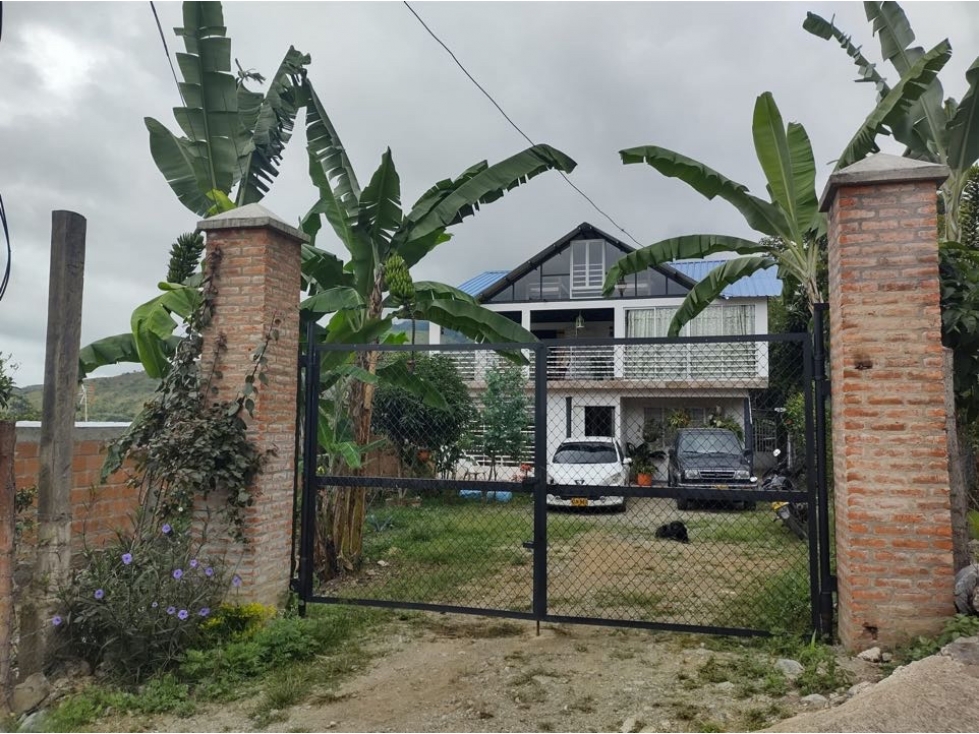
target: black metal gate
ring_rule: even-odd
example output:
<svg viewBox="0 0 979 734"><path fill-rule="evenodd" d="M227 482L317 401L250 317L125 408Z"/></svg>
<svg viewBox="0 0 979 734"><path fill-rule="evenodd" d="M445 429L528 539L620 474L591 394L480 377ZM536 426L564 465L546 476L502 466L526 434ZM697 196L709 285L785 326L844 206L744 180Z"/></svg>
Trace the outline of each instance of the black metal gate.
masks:
<svg viewBox="0 0 979 734"><path fill-rule="evenodd" d="M825 380L821 338L814 346L808 333L725 337L551 340L527 344L317 345L304 353L302 489L297 499L296 570L293 587L302 603L337 603L478 614L537 620L744 635L766 634L777 629L831 631L832 607L825 455ZM451 414L450 406L426 393L423 363L444 363L450 359L476 406L463 431L466 441L425 446L426 428L411 424L430 414L423 405ZM340 565L326 569L330 538L322 523L325 504L342 495L361 495L366 503L360 564L352 573ZM357 380L375 384L373 433L386 436L386 445L363 454L350 442L350 385ZM526 440L506 455L492 449L498 434L508 432L496 413L523 394ZM761 473L772 463L773 446L790 455L795 482L778 490L762 489ZM776 516L772 502L805 507L806 538L798 539ZM672 452L670 441L729 441L735 434L746 461L734 469L735 453L713 444ZM587 435L610 425L615 429L608 438ZM504 392L505 376L521 385Z"/></svg>

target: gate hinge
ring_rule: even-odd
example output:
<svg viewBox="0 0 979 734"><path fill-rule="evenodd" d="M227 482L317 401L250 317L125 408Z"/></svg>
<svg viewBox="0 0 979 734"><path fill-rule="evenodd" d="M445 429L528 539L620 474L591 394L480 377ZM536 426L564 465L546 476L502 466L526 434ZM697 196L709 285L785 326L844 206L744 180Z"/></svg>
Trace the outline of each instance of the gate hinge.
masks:
<svg viewBox="0 0 979 734"><path fill-rule="evenodd" d="M523 541L521 546L525 549L529 550L533 550L535 548L535 544L534 541Z"/></svg>

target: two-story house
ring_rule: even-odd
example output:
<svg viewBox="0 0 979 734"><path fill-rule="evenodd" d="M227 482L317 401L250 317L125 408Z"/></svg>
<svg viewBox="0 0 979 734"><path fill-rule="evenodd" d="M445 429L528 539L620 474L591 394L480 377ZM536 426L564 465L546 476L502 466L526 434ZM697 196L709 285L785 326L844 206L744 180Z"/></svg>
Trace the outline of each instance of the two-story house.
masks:
<svg viewBox="0 0 979 734"><path fill-rule="evenodd" d="M640 442L646 421L665 423L672 412L681 409L697 423L718 412L737 421L751 432L750 393L768 387L768 344L750 341L742 343L570 346L555 347L548 356L548 456L566 436L612 435L624 444ZM503 314L542 339L572 340L616 337L665 337L674 314L691 287L721 261L677 261L624 278L610 299L600 295L608 268L634 248L585 222L513 269L483 272L459 286L489 309ZM683 329L683 336L719 336L766 334L768 330L768 298L779 295L782 285L771 270L759 272L728 287L723 296ZM495 368L499 358L491 352L454 353L464 377L477 394L485 385L486 372ZM443 333L437 325L430 325L429 342L435 344L459 341L458 334Z"/></svg>

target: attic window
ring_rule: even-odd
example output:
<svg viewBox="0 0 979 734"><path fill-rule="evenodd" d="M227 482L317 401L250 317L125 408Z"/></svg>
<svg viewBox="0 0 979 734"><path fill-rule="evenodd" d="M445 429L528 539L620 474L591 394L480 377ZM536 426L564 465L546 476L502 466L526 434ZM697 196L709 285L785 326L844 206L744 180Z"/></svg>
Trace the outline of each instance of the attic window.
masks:
<svg viewBox="0 0 979 734"><path fill-rule="evenodd" d="M571 294L573 298L600 296L605 274L605 240L576 240L571 243L572 256L571 261L571 267L572 283Z"/></svg>

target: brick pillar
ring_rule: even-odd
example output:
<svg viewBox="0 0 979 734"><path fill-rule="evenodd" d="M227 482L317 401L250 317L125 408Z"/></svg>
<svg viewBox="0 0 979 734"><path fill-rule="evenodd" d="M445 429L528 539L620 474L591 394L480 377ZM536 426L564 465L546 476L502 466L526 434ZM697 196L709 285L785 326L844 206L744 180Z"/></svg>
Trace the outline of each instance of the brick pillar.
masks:
<svg viewBox="0 0 979 734"><path fill-rule="evenodd" d="M298 354L301 245L308 238L259 205L251 204L200 222L198 226L207 233L207 253L221 251L215 274L214 317L204 336L204 360L212 361L217 339L225 338L227 349L217 356L222 379L216 381L220 400L235 399L254 367L252 353L261 345L274 319L279 319L279 339L270 343L266 354L268 386L258 386L253 419L245 415L251 438L262 453L272 449L264 469L252 486L254 504L246 510L244 546L238 572L242 579L241 598L266 604L280 604L288 590L291 546Z"/></svg>
<svg viewBox="0 0 979 734"><path fill-rule="evenodd" d="M849 649L863 649L874 643L890 647L915 635L939 632L946 617L954 613L952 551L936 219L936 188L949 175L946 167L879 153L831 175L820 205L829 215L829 273L833 460L840 640Z"/></svg>

